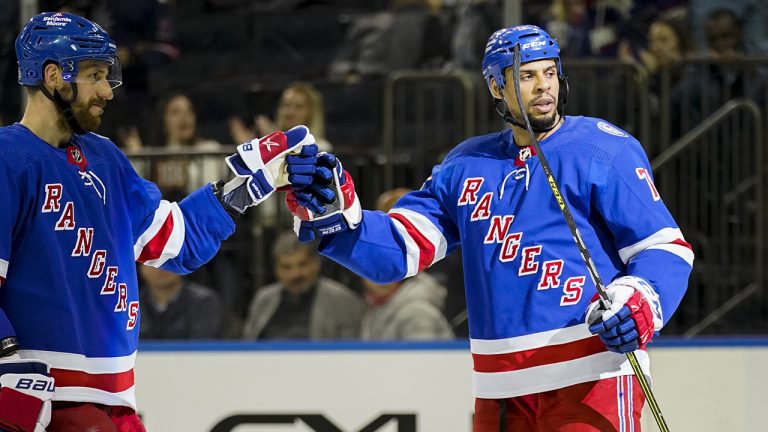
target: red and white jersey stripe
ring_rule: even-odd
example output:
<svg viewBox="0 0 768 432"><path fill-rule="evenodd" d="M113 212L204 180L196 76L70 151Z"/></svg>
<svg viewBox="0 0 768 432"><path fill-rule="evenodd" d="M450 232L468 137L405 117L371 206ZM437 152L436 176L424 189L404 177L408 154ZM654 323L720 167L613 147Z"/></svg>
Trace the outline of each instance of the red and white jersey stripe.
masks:
<svg viewBox="0 0 768 432"><path fill-rule="evenodd" d="M389 214L397 230L403 238L406 244L407 268L406 277L410 277L434 264L445 257L447 246L447 242L441 231L425 216L412 210L401 208L390 210Z"/></svg>
<svg viewBox="0 0 768 432"><path fill-rule="evenodd" d="M1 259L0 260L0 286L5 280L7 275L8 267L8 261Z"/></svg>
<svg viewBox="0 0 768 432"><path fill-rule="evenodd" d="M54 397L55 401L67 401L90 402L115 406L128 406L136 410L136 403L134 389L134 368L136 352L128 356L103 358L88 358L83 355L48 351L30 350L19 350L19 355L25 359L34 359L46 361L52 365L51 374L55 380L56 389Z"/></svg>
<svg viewBox="0 0 768 432"><path fill-rule="evenodd" d="M664 228L636 243L619 250L619 255L624 263L626 264L637 254L645 250L654 250L652 249L664 250L678 256L691 266L693 265L694 255L691 246L685 241L682 233L679 228Z"/></svg>
<svg viewBox="0 0 768 432"><path fill-rule="evenodd" d="M185 226L183 214L177 203L162 200L154 214L153 221L139 237L134 246L134 256L137 261L155 267L159 267L179 254L185 238Z"/></svg>
<svg viewBox="0 0 768 432"><path fill-rule="evenodd" d="M473 378L474 396L481 398L504 398L548 391L583 382L624 375L632 375L633 371L625 355L607 351L600 338L589 333L586 323L580 325L504 339L492 340L469 339L474 363ZM636 356L642 368L650 378L649 360L646 351L636 351Z"/></svg>

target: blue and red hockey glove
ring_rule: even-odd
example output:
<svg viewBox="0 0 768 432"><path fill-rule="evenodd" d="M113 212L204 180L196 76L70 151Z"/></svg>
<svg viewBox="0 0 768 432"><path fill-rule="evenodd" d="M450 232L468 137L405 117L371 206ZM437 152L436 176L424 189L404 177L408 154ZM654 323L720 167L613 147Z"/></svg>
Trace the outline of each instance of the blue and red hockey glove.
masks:
<svg viewBox="0 0 768 432"><path fill-rule="evenodd" d="M284 188L291 184L301 187L312 184L318 152L314 137L305 126L301 125L284 132L278 131L257 139L238 145L236 153L226 158L226 162L234 174L234 178L219 188L222 203L240 213L244 212L246 208L256 205L265 200L277 189Z"/></svg>
<svg viewBox="0 0 768 432"><path fill-rule="evenodd" d="M54 378L50 376L50 366L45 362L39 360L19 359L17 355L13 357L0 359L0 430L23 432L44 432L51 419L51 402L55 389Z"/></svg>
<svg viewBox="0 0 768 432"><path fill-rule="evenodd" d="M355 229L362 219L362 211L354 187L354 183L348 172L344 170L340 161L332 153L320 153L317 158L312 184L305 186L292 185L292 189L286 196L286 203L289 209L294 216L294 230L301 242L313 241L316 234L322 237L335 234L350 229ZM289 171L292 163L288 161Z"/></svg>
<svg viewBox="0 0 768 432"><path fill-rule="evenodd" d="M610 302L607 311L596 295L587 310L586 321L592 334L598 335L609 351L620 353L627 353L639 349L644 349L653 337L655 332L661 329L663 322L662 313L658 295L648 282L641 278L633 276L623 276L615 280L605 288Z"/></svg>

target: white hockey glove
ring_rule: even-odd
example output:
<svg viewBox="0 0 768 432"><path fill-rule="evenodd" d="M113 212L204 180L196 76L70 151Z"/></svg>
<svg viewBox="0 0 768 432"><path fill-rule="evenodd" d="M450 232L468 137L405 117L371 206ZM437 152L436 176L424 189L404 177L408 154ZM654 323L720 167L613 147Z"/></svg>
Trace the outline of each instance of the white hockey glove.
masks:
<svg viewBox="0 0 768 432"><path fill-rule="evenodd" d="M17 432L44 432L51 420L51 401L55 388L54 379L50 375L50 365L44 361L25 359L0 359L0 430L7 430Z"/></svg>
<svg viewBox="0 0 768 432"><path fill-rule="evenodd" d="M641 278L633 276L624 276L616 279L605 288L611 305L606 310L596 296L587 310L586 319L590 332L599 336L610 352L625 353L644 348L654 335L654 331L658 331L662 328L663 322L662 311L658 295L648 282Z"/></svg>
<svg viewBox="0 0 768 432"><path fill-rule="evenodd" d="M321 153L318 157L313 183L305 187L296 187L286 195L286 203L289 209L294 216L294 230L301 242L313 241L316 233L322 237L335 234L350 229L355 229L362 220L362 211L354 187L354 183L348 172L344 170L340 162L332 153Z"/></svg>
<svg viewBox="0 0 768 432"><path fill-rule="evenodd" d="M247 208L258 204L265 200L277 189L285 187L292 183L302 187L311 184L317 158L317 147L313 136L306 126L299 125L286 132L277 131L261 138L239 145L236 153L226 158L226 163L235 174L234 178L222 186L215 187L222 203L242 214ZM288 158L293 159L290 172L285 163Z"/></svg>

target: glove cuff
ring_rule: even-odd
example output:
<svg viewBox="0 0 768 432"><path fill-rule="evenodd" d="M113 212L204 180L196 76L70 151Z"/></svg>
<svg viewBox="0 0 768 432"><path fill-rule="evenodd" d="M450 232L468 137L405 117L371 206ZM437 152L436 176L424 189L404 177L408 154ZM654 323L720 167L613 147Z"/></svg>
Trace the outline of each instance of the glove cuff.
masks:
<svg viewBox="0 0 768 432"><path fill-rule="evenodd" d="M359 225L362 220L362 209L360 205L360 201L356 193L353 190L353 201L349 207L342 212L343 216L346 221L349 228L353 230Z"/></svg>
<svg viewBox="0 0 768 432"><path fill-rule="evenodd" d="M663 313L658 293L655 290L645 279L635 276L623 276L612 281L607 288L609 291L616 286L625 286L630 287L642 294L643 298L647 301L653 315L653 325L655 331L660 331L663 326Z"/></svg>

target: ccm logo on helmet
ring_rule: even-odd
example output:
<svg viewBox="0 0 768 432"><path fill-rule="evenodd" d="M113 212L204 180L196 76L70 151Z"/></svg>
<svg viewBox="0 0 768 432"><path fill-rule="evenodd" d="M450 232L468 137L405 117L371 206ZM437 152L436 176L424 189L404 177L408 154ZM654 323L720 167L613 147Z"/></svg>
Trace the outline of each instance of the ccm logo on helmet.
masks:
<svg viewBox="0 0 768 432"><path fill-rule="evenodd" d="M546 41L533 41L522 45L522 49L534 48L546 45Z"/></svg>

